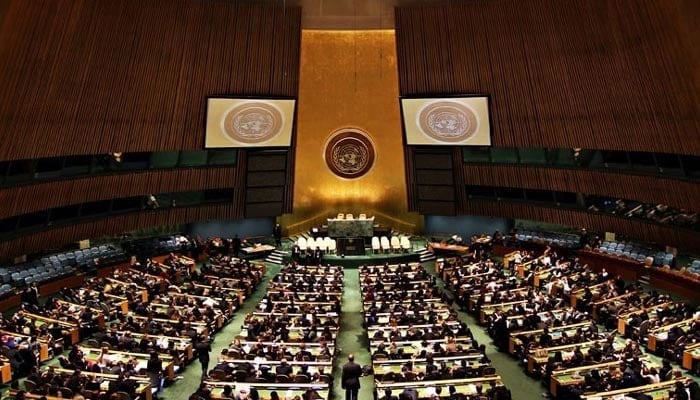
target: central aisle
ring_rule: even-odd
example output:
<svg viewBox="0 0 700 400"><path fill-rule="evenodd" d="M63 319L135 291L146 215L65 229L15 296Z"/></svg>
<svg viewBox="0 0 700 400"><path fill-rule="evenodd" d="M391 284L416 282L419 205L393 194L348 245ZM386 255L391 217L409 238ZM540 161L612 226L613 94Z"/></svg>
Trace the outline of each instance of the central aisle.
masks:
<svg viewBox="0 0 700 400"><path fill-rule="evenodd" d="M364 319L363 314L362 298L359 281L359 272L358 268L344 269L344 286L342 302L342 312L340 322L340 329L336 344L339 354L335 357L333 374L334 380L332 391L335 399L345 399L345 394L341 386L342 366L346 363L348 354L354 354L356 362L363 366L371 364L371 357L369 351L369 341L366 330L363 326ZM361 377L361 388L359 394L359 399L373 399L374 382L372 376Z"/></svg>

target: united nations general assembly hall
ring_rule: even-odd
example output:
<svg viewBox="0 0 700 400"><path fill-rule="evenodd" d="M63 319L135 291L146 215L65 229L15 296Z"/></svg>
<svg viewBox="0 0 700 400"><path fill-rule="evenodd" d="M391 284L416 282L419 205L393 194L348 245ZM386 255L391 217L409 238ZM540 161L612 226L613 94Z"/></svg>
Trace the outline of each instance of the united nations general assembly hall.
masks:
<svg viewBox="0 0 700 400"><path fill-rule="evenodd" d="M700 400L700 1L683 0L0 0L0 400Z"/></svg>

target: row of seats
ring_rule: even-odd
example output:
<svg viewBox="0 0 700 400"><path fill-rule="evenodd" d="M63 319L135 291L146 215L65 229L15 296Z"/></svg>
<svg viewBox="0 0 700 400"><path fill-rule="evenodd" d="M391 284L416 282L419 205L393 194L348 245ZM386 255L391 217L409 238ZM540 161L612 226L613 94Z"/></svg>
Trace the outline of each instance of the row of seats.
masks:
<svg viewBox="0 0 700 400"><path fill-rule="evenodd" d="M126 250L133 254L147 257L160 254L167 254L173 252L178 252L182 250L186 250L190 244L189 240L183 236L179 235L169 236L135 240L124 242L122 245Z"/></svg>
<svg viewBox="0 0 700 400"><path fill-rule="evenodd" d="M674 257L671 253L667 254L663 252L655 252L651 249L642 247L641 245L631 242L626 242L604 241L598 249L600 253L615 255L619 257L627 258L641 262L645 262L647 257L652 257L654 265L669 265L672 261Z"/></svg>
<svg viewBox="0 0 700 400"><path fill-rule="evenodd" d="M517 233L516 237L519 241L530 242L542 242L561 247L570 248L577 248L580 243L580 236L575 234L548 232L542 232L536 231L524 230Z"/></svg>
<svg viewBox="0 0 700 400"><path fill-rule="evenodd" d="M34 260L10 266L0 267L0 298L14 293L14 288L19 288L27 286L35 282L40 283L52 280L73 274L80 270L88 272L94 271L98 265L112 265L128 261L128 257L125 251L121 246L114 244L109 244L82 249L63 252L45 256ZM163 238L136 240L128 243L126 247L139 249L141 253L150 256L177 251L190 243L183 236L170 236Z"/></svg>
<svg viewBox="0 0 700 400"><path fill-rule="evenodd" d="M10 274L9 271L0 269L0 275L4 284L8 284L12 283L15 287L19 287L28 286L35 282L39 283L75 273L75 267L68 265L65 266L60 266L56 268L44 266L29 268L29 269L16 272Z"/></svg>
<svg viewBox="0 0 700 400"><path fill-rule="evenodd" d="M349 214L339 213L336 218L337 219L345 219L350 220L354 219L354 218L353 214L347 213ZM367 218L366 214L362 213L363 214L359 214L358 219L367 219Z"/></svg>
<svg viewBox="0 0 700 400"><path fill-rule="evenodd" d="M16 287L22 287L33 282L39 283L74 273L78 269L90 271L96 268L98 262L107 265L127 261L127 256L119 246L103 245L79 250L73 250L44 257L23 263L5 267L0 267L0 278L3 284L10 284ZM0 296L4 293L0 292Z"/></svg>
<svg viewBox="0 0 700 400"><path fill-rule="evenodd" d="M387 236L377 237L372 237L371 241L373 253L377 253L382 252L386 253L389 252L401 252L403 251L408 252L411 248L409 237L401 235L403 236L392 236L390 240Z"/></svg>
<svg viewBox="0 0 700 400"><path fill-rule="evenodd" d="M700 260L695 260L688 266L687 270L690 272L697 273L695 274L700 274Z"/></svg>
<svg viewBox="0 0 700 400"><path fill-rule="evenodd" d="M299 237L296 243L299 248L302 252L309 250L313 250L318 248L325 253L335 254L337 248L337 244L336 240L328 237L323 238L319 237L315 239L311 238Z"/></svg>

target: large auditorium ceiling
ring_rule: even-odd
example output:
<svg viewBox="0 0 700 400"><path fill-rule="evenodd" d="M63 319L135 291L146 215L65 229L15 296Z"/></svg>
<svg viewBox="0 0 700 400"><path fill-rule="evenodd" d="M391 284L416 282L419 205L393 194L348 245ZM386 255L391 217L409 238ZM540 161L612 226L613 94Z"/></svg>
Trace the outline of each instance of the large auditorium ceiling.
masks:
<svg viewBox="0 0 700 400"><path fill-rule="evenodd" d="M302 6L302 29L345 30L394 29L394 7L403 5L427 3L443 3L447 1L433 0L242 0L247 2L264 3L274 3L286 6Z"/></svg>

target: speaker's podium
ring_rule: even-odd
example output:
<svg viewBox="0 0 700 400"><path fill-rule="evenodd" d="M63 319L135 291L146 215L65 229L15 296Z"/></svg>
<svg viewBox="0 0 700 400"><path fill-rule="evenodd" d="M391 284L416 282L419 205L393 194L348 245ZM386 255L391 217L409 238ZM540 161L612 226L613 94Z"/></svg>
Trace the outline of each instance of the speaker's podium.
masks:
<svg viewBox="0 0 700 400"><path fill-rule="evenodd" d="M353 218L352 214L338 214L337 218L328 218L327 223L329 237L336 239L337 245L337 253L347 255L365 255L365 239L373 237L374 231L374 217L366 217L363 213L357 218Z"/></svg>

